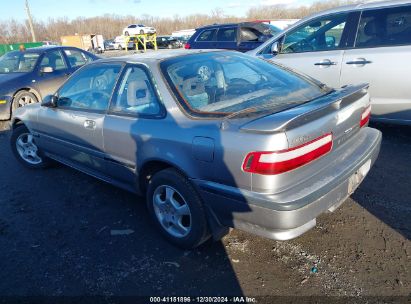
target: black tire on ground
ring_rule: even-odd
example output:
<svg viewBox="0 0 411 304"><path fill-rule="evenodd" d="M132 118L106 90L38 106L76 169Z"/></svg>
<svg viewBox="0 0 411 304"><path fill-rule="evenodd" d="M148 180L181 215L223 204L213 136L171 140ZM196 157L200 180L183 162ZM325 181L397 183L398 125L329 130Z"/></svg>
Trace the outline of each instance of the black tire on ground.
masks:
<svg viewBox="0 0 411 304"><path fill-rule="evenodd" d="M140 34L143 35L144 34L144 30L140 30Z"/></svg>
<svg viewBox="0 0 411 304"><path fill-rule="evenodd" d="M125 36L129 36L129 32L127 30L125 33Z"/></svg>
<svg viewBox="0 0 411 304"><path fill-rule="evenodd" d="M156 173L149 182L146 197L148 210L153 221L161 233L168 241L177 246L184 249L192 249L200 245L210 238L210 235L206 215L201 198L196 191L187 178L173 168L169 168ZM190 222L191 228L186 236L182 237L176 237L169 233L160 223L154 209L154 194L157 188L162 186L169 186L175 189L182 197L188 206L191 216Z"/></svg>
<svg viewBox="0 0 411 304"><path fill-rule="evenodd" d="M26 167L32 169L40 169L45 168L51 165L52 161L44 155L44 153L40 150L42 149L37 148L37 154L41 160L41 162L36 164L31 163L25 160L20 154L17 149L17 141L21 135L28 134L30 134L30 132L26 127L25 125L19 125L12 130L10 141L12 151L17 160ZM35 140L33 137L33 142L35 145Z"/></svg>
<svg viewBox="0 0 411 304"><path fill-rule="evenodd" d="M38 103L38 100L36 96L32 93L28 91L23 90L18 92L16 92L18 93L14 96L12 104L12 109L11 107L12 112L16 109L23 106L27 104L34 103ZM25 102L26 102L26 104L22 104Z"/></svg>

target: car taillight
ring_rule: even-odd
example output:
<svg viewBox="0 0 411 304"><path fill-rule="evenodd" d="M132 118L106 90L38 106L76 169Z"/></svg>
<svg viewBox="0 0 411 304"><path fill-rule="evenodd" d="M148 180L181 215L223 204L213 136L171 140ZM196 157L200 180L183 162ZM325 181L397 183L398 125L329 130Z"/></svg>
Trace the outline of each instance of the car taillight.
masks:
<svg viewBox="0 0 411 304"><path fill-rule="evenodd" d="M246 157L243 164L243 170L247 172L266 175L274 175L286 172L295 169L311 162L317 159L331 151L333 143L333 138L331 132L322 136L300 146L284 150L272 152L251 152Z"/></svg>
<svg viewBox="0 0 411 304"><path fill-rule="evenodd" d="M360 127L362 127L368 124L369 120L370 120L371 112L371 105L369 105L364 111L361 116L360 125Z"/></svg>
<svg viewBox="0 0 411 304"><path fill-rule="evenodd" d="M190 49L191 47L189 43L186 43L184 47L186 49Z"/></svg>

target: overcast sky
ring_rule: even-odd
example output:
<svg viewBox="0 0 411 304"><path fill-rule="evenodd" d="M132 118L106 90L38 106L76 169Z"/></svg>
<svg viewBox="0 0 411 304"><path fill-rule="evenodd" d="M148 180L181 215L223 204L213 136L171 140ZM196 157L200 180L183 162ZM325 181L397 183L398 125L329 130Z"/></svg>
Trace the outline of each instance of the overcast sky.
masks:
<svg viewBox="0 0 411 304"><path fill-rule="evenodd" d="M283 4L293 6L312 4L313 0L222 0L138 0L29 0L30 7L33 17L40 20L44 20L50 17L59 17L66 16L71 19L81 16L87 17L103 15L107 13L111 14L126 15L136 15L147 14L161 17L172 16L176 14L183 16L198 13L203 13L208 14L212 9L221 8L226 14L240 16L244 16L251 5L254 6L276 4ZM0 0L1 9L0 20L6 20L12 18L22 20L26 18L24 7L25 0Z"/></svg>

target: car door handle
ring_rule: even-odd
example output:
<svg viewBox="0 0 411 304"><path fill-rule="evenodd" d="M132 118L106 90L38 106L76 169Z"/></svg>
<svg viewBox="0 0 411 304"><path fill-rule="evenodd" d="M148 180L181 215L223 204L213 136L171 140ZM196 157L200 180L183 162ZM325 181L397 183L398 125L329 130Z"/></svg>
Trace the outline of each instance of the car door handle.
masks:
<svg viewBox="0 0 411 304"><path fill-rule="evenodd" d="M313 64L316 66L330 66L338 64L335 62L330 61L332 60L326 59L321 61Z"/></svg>
<svg viewBox="0 0 411 304"><path fill-rule="evenodd" d="M347 61L346 64L353 65L351 64L358 65L363 65L372 63L372 61L369 61L363 58L358 58L360 59L356 59L352 61Z"/></svg>
<svg viewBox="0 0 411 304"><path fill-rule="evenodd" d="M83 126L85 127L83 128L94 130L96 127L96 122L92 120L85 120Z"/></svg>

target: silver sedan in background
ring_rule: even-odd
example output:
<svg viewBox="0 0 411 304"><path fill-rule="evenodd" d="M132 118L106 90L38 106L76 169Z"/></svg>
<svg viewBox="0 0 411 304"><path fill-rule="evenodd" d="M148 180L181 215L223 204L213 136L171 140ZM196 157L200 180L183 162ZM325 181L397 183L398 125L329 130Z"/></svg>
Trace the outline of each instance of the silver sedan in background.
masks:
<svg viewBox="0 0 411 304"><path fill-rule="evenodd" d="M11 146L17 159L26 166L32 168L44 168L53 160L70 166L100 179L136 193L146 195L149 213L162 234L174 244L184 248L196 247L212 236L217 239L224 235L230 226L272 239L285 240L297 237L315 226L317 216L326 211L333 211L353 192L369 171L378 156L382 133L367 126L371 110L366 85L350 86L337 90L331 89L310 78L250 56L228 51L172 51L101 60L87 65L74 74L55 94L44 99L41 105L31 105L17 110L12 120Z"/></svg>

